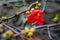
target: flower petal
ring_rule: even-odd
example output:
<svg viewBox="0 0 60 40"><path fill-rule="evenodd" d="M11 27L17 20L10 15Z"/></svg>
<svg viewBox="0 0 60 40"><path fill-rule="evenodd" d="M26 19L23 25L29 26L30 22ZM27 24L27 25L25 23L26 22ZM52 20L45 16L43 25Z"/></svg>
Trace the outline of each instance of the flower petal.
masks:
<svg viewBox="0 0 60 40"><path fill-rule="evenodd" d="M30 23L30 24L34 22L36 21L33 19L35 19L34 15L29 15L28 18L28 23Z"/></svg>
<svg viewBox="0 0 60 40"><path fill-rule="evenodd" d="M44 18L43 17L40 17L36 18L36 23L39 25L43 25L44 23Z"/></svg>

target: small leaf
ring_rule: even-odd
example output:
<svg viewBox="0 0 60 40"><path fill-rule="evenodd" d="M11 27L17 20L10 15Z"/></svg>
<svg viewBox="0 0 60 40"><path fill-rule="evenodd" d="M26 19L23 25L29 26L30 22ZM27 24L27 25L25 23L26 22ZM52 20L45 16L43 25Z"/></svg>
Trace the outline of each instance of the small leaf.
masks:
<svg viewBox="0 0 60 40"><path fill-rule="evenodd" d="M37 6L34 8L38 9L40 7Z"/></svg>
<svg viewBox="0 0 60 40"><path fill-rule="evenodd" d="M25 32L28 33L29 32L29 28L27 27L25 27Z"/></svg>
<svg viewBox="0 0 60 40"><path fill-rule="evenodd" d="M38 1L34 2L37 4L38 4Z"/></svg>
<svg viewBox="0 0 60 40"><path fill-rule="evenodd" d="M33 33L31 32L29 32L27 36L31 37L32 35L33 37Z"/></svg>
<svg viewBox="0 0 60 40"><path fill-rule="evenodd" d="M35 32L35 30L36 29L32 28L31 27L30 32Z"/></svg>
<svg viewBox="0 0 60 40"><path fill-rule="evenodd" d="M56 14L54 18L51 20L54 22L58 22L59 18L59 14Z"/></svg>
<svg viewBox="0 0 60 40"><path fill-rule="evenodd" d="M7 39L11 37L9 34L5 33L4 33L2 37Z"/></svg>
<svg viewBox="0 0 60 40"><path fill-rule="evenodd" d="M2 19L6 19L7 17L6 16L2 16Z"/></svg>
<svg viewBox="0 0 60 40"><path fill-rule="evenodd" d="M27 21L27 18L24 18L23 21L24 25Z"/></svg>

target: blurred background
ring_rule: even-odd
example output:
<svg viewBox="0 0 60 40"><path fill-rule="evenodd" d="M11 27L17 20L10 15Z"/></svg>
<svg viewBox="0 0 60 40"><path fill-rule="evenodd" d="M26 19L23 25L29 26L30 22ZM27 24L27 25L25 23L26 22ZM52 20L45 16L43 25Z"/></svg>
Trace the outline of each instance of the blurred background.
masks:
<svg viewBox="0 0 60 40"><path fill-rule="evenodd" d="M7 18L15 14L16 12L20 12L23 11L27 9L28 5L32 4L33 2L38 1L42 4L42 7L41 7L42 10L44 8L44 12L45 12L44 19L45 19L45 22L46 24L52 24L53 22L50 21L54 16L57 13L60 15L60 0L0 0L0 18L2 18L3 15L7 16ZM24 17L26 17L26 15L25 14L22 14L15 18L14 18L9 21L9 24L14 25L14 26L17 26L17 27L22 26L20 28L24 25L21 22ZM60 30L53 30L53 31L51 31L51 33L53 38L57 38L53 40L60 40ZM47 34L47 30L40 30L40 29L38 29L41 35L43 36L44 34ZM60 29L60 25L57 25L57 26L52 27L52 29ZM46 1L46 4L45 7L44 7L44 5ZM59 22L60 22L60 16L59 16ZM47 39L47 40L50 40L50 39ZM48 14L46 15L46 14ZM47 16L47 15L49 15ZM53 35L53 34L55 34ZM21 21L20 21L21 20Z"/></svg>

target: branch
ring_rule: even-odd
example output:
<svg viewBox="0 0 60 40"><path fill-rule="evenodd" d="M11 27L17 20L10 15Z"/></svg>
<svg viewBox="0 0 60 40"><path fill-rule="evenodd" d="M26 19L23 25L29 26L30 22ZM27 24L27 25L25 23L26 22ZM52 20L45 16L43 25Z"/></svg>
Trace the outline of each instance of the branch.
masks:
<svg viewBox="0 0 60 40"><path fill-rule="evenodd" d="M49 28L53 26L60 25L60 23L57 23L55 24L44 25L40 26L35 26L36 30L44 27L49 26ZM14 27L15 26L8 25L10 26L20 31L19 29ZM21 34L19 34L14 35L17 36ZM47 29L47 28L46 27L46 29Z"/></svg>
<svg viewBox="0 0 60 40"><path fill-rule="evenodd" d="M8 24L7 25L19 31L22 30L12 25Z"/></svg>
<svg viewBox="0 0 60 40"><path fill-rule="evenodd" d="M16 30L5 23L4 22L1 24L5 26L17 34L14 35L15 37L19 35L20 37L25 38L25 36L21 35L21 33L17 31Z"/></svg>
<svg viewBox="0 0 60 40"><path fill-rule="evenodd" d="M50 33L51 33L49 29L49 26L47 26L47 30L49 38L52 39L53 39Z"/></svg>
<svg viewBox="0 0 60 40"><path fill-rule="evenodd" d="M52 27L53 26L60 25L60 23L56 23L54 24L49 24L47 25L35 26L36 29L46 27L47 26Z"/></svg>
<svg viewBox="0 0 60 40"><path fill-rule="evenodd" d="M14 29L7 25L3 22L2 25L6 26L8 28L17 34L21 34L18 32Z"/></svg>
<svg viewBox="0 0 60 40"><path fill-rule="evenodd" d="M35 2L31 4L30 5L26 10L19 12L18 11L18 15L19 15L27 11L28 9L29 11L34 4L35 6ZM11 19L17 16L16 13L14 15L8 18L1 20L3 21Z"/></svg>

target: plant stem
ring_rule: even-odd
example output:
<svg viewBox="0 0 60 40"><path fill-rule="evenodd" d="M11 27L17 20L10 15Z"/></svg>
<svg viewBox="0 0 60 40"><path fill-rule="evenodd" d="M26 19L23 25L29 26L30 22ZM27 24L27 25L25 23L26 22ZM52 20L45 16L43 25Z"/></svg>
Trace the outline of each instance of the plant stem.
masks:
<svg viewBox="0 0 60 40"><path fill-rule="evenodd" d="M21 34L18 32L14 29L4 23L2 23L2 24L11 30L17 34Z"/></svg>

